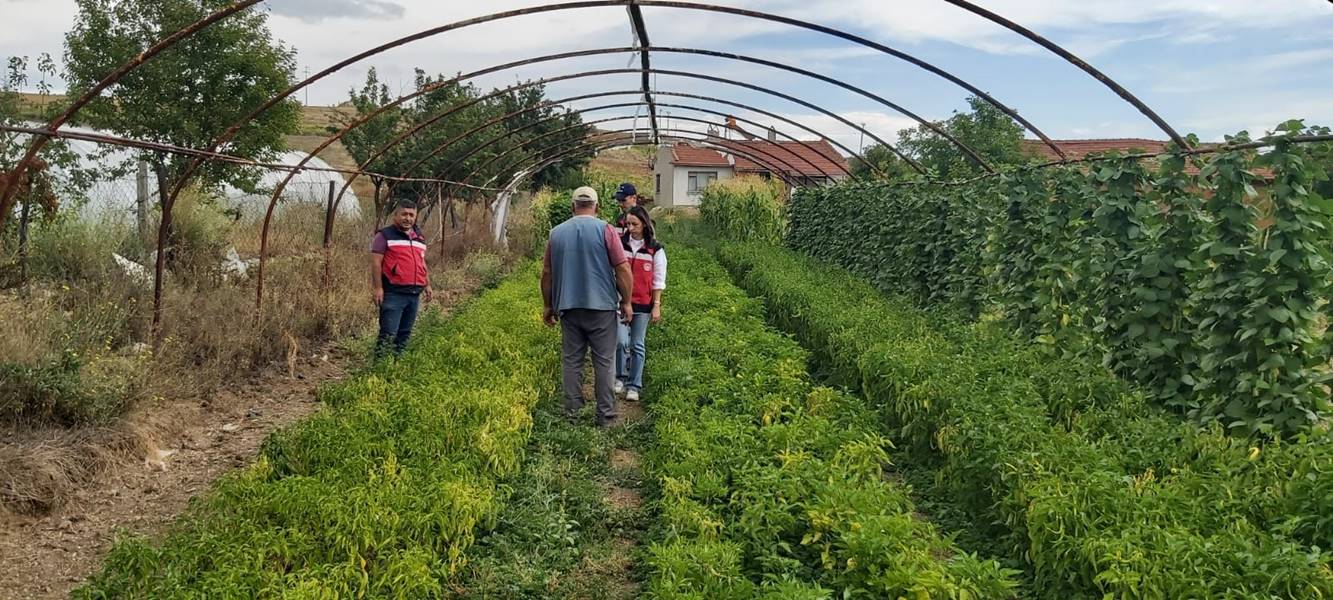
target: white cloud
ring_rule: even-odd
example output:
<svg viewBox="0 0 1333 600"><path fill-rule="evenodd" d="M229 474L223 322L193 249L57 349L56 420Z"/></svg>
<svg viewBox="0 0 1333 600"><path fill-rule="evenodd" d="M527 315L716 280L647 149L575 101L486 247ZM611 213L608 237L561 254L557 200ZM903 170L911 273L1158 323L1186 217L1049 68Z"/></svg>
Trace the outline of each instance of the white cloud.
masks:
<svg viewBox="0 0 1333 600"><path fill-rule="evenodd" d="M1102 28L1115 25L1172 24L1189 31L1202 27L1270 27L1299 26L1314 18L1327 17L1330 9L1323 0L1275 0L1260 2L1249 0L1162 0L1128 3L1123 0L994 0L977 3L1040 34L1051 34L1068 29L1086 37L1094 35ZM1034 48L1031 42L1000 26L940 0L783 0L778 2L751 0L746 5L818 21L849 24L890 37L913 42L930 40L950 42L990 52L1003 53L1029 52Z"/></svg>
<svg viewBox="0 0 1333 600"><path fill-rule="evenodd" d="M1302 67L1321 66L1333 64L1333 48L1314 48L1263 55L1240 61L1230 61L1223 64L1195 64L1187 70L1173 68L1157 69L1157 82L1150 88L1155 92L1165 94L1176 94L1196 96L1214 92L1227 91L1231 93L1240 92L1239 87L1256 87L1267 92L1272 90L1276 83L1308 75ZM1324 68L1325 75L1333 73L1333 69Z"/></svg>
<svg viewBox="0 0 1333 600"><path fill-rule="evenodd" d="M406 10L400 3L381 0L270 0L265 4L275 14L287 16L314 23L337 18L352 17L363 19L392 19L401 18Z"/></svg>

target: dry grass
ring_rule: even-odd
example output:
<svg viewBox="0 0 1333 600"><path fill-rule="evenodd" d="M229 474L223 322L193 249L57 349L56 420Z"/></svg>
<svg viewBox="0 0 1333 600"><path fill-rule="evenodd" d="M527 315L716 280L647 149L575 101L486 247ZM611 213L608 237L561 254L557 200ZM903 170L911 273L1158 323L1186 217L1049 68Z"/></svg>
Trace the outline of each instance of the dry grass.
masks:
<svg viewBox="0 0 1333 600"><path fill-rule="evenodd" d="M72 490L87 483L99 473L116 465L150 454L153 448L150 440L154 437L144 425L128 420L115 427L89 428L44 433L35 439L0 445L0 511L23 515L39 515L55 510L66 502Z"/></svg>
<svg viewBox="0 0 1333 600"><path fill-rule="evenodd" d="M336 222L333 247L328 255L329 285L324 289L323 208L291 205L277 215L271 233L262 312L255 311L256 283L253 266L247 279L225 278L218 267L221 253L234 246L243 259L255 259L259 248L259 223L231 221L209 206L184 200L177 215L178 234L163 298L164 345L156 358L142 353L150 339L152 288L134 284L111 262L110 252L138 250L141 262L147 256L129 231L72 223L35 231L33 261L35 279L24 298L15 290L0 292L0 367L7 363L34 370L71 351L82 358L72 372L59 372L64 388L98 392L76 395L91 419L22 418L0 414L0 436L8 442L0 450L0 505L13 512L40 513L60 506L72 491L109 466L151 452L155 431L150 411L136 411L133 407L196 400L271 365L291 363L294 357L329 342L373 332L375 313L370 302L368 244L375 225L372 218ZM435 288L446 301L501 276L512 256L494 253L484 205L460 206L460 231L447 227L429 257Z"/></svg>

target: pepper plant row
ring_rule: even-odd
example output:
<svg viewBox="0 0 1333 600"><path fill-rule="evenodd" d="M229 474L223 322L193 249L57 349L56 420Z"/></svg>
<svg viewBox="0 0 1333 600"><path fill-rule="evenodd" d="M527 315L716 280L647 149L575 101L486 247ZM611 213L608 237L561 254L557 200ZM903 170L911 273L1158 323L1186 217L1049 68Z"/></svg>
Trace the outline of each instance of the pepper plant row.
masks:
<svg viewBox="0 0 1333 600"><path fill-rule="evenodd" d="M654 418L654 446L645 456L646 473L660 486L658 542L648 550L651 575L648 591L653 598L770 598L799 599L924 597L939 598L1010 598L1015 593L1013 577L995 562L961 552L917 515L905 489L884 479L892 444L879 433L876 415L853 397L811 383L806 370L807 355L796 343L765 326L759 304L745 297L713 258L697 250L679 248L672 253L673 284L663 326L651 329L648 368L650 410Z"/></svg>
<svg viewBox="0 0 1333 600"><path fill-rule="evenodd" d="M1333 510L1328 505L1330 440L1324 436L1298 444L1274 443L1253 447L1214 428L1201 430L1163 415L1096 365L1053 356L1047 348L1019 340L993 321L980 323L946 311L925 312L908 301L891 300L846 272L787 250L760 244L730 244L720 249L723 261L747 291L764 299L774 322L805 344L835 381L858 389L886 413L888 429L914 458L933 463L944 486L984 532L1008 547L1012 558L1027 563L1035 588L1044 598L1103 596L1130 598L1223 597L1239 598L1326 597L1333 592L1328 546Z"/></svg>
<svg viewBox="0 0 1333 600"><path fill-rule="evenodd" d="M1158 400L1203 422L1219 422L1229 430L1285 437L1310 429L1328 416L1333 338L1328 332L1330 287L1333 283L1328 244L1333 232L1333 200L1319 197L1314 188L1325 167L1313 162L1313 150L1289 142L1290 135L1327 131L1304 128L1299 121L1284 124L1271 152L1237 151L1219 153L1205 163L1180 152L1164 158L1153 173L1129 157L1080 167L1037 170L959 187L891 187L880 184L849 183L800 190L791 206L789 245L869 278L879 289L909 296L918 302L954 304L976 314L996 309L1021 333L1066 352L1095 355L1119 376L1139 383Z"/></svg>
<svg viewBox="0 0 1333 600"><path fill-rule="evenodd" d="M402 359L320 391L329 408L299 425L277 432L266 441L256 465L225 477L181 519L160 545L138 538L119 541L107 557L104 569L76 594L84 598L137 597L167 598L348 597L407 598L443 596L444 585L463 563L477 527L490 524L500 511L499 481L515 472L532 426L532 405L552 388L558 371L555 332L541 325L535 270L530 267L451 318L423 323L412 349Z"/></svg>

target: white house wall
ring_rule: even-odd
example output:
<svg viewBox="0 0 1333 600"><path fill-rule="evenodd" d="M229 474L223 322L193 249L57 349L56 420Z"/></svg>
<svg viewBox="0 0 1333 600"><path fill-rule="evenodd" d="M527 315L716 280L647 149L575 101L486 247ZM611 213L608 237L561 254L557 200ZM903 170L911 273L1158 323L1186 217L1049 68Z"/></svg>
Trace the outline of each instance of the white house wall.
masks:
<svg viewBox="0 0 1333 600"><path fill-rule="evenodd" d="M699 167L677 166L674 170L673 185L674 189L673 206L699 206L700 195L689 195L688 178L690 172L716 172L718 181L728 180L734 178L734 170L730 167Z"/></svg>
<svg viewBox="0 0 1333 600"><path fill-rule="evenodd" d="M657 155L654 162L654 172L655 186L660 182L660 189L655 189L654 199L658 206L671 207L676 205L676 199L673 194L675 189L672 160L672 151L670 146L664 145L658 147Z"/></svg>

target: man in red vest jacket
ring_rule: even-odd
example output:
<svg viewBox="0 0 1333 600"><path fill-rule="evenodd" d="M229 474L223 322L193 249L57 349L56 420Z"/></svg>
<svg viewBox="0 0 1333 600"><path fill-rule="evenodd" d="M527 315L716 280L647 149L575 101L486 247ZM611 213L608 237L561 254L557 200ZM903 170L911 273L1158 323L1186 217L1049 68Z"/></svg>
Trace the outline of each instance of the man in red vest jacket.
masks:
<svg viewBox="0 0 1333 600"><path fill-rule="evenodd" d="M376 356L383 356L391 344L395 355L401 355L411 334L422 302L431 302L432 294L426 263L426 241L416 224L417 212L415 203L402 199L396 205L392 214L392 224L376 233L370 247L372 260L371 279L373 303L379 308L379 331L376 349Z"/></svg>

